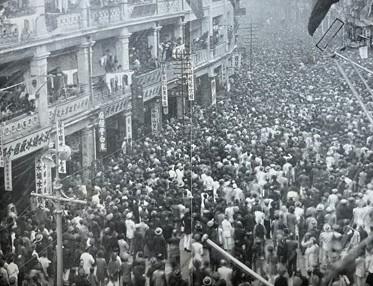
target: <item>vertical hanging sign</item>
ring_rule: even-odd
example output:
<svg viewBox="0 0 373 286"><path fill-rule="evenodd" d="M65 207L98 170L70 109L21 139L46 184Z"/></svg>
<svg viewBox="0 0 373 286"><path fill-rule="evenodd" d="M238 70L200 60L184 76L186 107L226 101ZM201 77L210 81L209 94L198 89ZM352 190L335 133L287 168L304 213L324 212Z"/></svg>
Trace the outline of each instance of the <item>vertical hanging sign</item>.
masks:
<svg viewBox="0 0 373 286"><path fill-rule="evenodd" d="M155 134L158 132L159 126L159 112L158 105L154 104L151 110L151 123L152 133Z"/></svg>
<svg viewBox="0 0 373 286"><path fill-rule="evenodd" d="M6 158L5 156L4 161L4 179L5 191L11 191L13 190L12 179L12 162L10 158Z"/></svg>
<svg viewBox="0 0 373 286"><path fill-rule="evenodd" d="M99 114L98 130L99 136L99 151L101 152L105 152L107 151L106 138L106 131L105 120L105 116L104 111L100 111Z"/></svg>
<svg viewBox="0 0 373 286"><path fill-rule="evenodd" d="M214 77L211 81L211 91L212 101L212 105L216 105L216 99L217 101L216 94L216 81Z"/></svg>
<svg viewBox="0 0 373 286"><path fill-rule="evenodd" d="M188 60L187 75L188 93L188 100L190 101L194 101L194 91L195 93L194 86L194 70L192 65L192 61L190 60Z"/></svg>
<svg viewBox="0 0 373 286"><path fill-rule="evenodd" d="M1 125L0 128L0 167L3 168L5 164L4 160L3 147L3 136L4 134L3 129L3 125Z"/></svg>
<svg viewBox="0 0 373 286"><path fill-rule="evenodd" d="M161 82L161 86L162 102L163 112L166 116L168 113L168 95L167 80L167 76L165 68L165 66L163 63L162 68Z"/></svg>
<svg viewBox="0 0 373 286"><path fill-rule="evenodd" d="M38 194L46 194L47 190L47 169L46 165L40 157L39 158L35 158L35 192ZM37 198L37 201L38 205L43 204L45 204L44 203L43 199L41 199Z"/></svg>
<svg viewBox="0 0 373 286"><path fill-rule="evenodd" d="M65 144L65 129L64 122L61 120L57 120L57 125L56 132L58 148L62 148ZM66 161L64 160L59 160L58 165L58 172L61 174L66 174Z"/></svg>

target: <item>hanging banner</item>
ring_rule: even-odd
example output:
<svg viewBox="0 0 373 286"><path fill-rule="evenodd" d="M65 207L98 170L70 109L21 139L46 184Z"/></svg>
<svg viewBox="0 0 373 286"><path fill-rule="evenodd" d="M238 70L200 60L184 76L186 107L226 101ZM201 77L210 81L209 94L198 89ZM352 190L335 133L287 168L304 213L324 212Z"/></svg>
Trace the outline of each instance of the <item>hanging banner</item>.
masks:
<svg viewBox="0 0 373 286"><path fill-rule="evenodd" d="M40 157L39 158L35 158L35 192L38 194L46 194L47 190L47 169L46 165ZM36 198L37 203L38 207L40 205L44 205L45 201L44 200L40 198Z"/></svg>
<svg viewBox="0 0 373 286"><path fill-rule="evenodd" d="M126 116L126 137L128 140L132 140L132 119L131 114L130 114Z"/></svg>
<svg viewBox="0 0 373 286"><path fill-rule="evenodd" d="M3 140L4 134L3 129L3 125L1 125L0 128L0 167L3 168L5 163L4 161L3 146Z"/></svg>
<svg viewBox="0 0 373 286"><path fill-rule="evenodd" d="M12 179L12 163L11 159L5 157L4 164L4 181L5 191L11 191L13 190Z"/></svg>
<svg viewBox="0 0 373 286"><path fill-rule="evenodd" d="M64 135L65 128L64 123L62 120L58 120L56 124L57 125L56 129L57 135L57 143L59 148L62 148L65 144L65 133ZM66 174L66 161L64 160L59 160L58 165L58 172L61 174Z"/></svg>
<svg viewBox="0 0 373 286"><path fill-rule="evenodd" d="M194 101L194 91L195 93L194 86L194 71L191 60L189 60L188 63L187 71L187 75L188 93L188 100L190 101Z"/></svg>
<svg viewBox="0 0 373 286"><path fill-rule="evenodd" d="M155 134L158 132L159 128L159 110L158 105L153 105L152 109L151 110L151 123L152 133Z"/></svg>
<svg viewBox="0 0 373 286"><path fill-rule="evenodd" d="M212 101L212 105L216 105L216 99L217 101L216 94L216 81L214 77L211 81L211 91Z"/></svg>
<svg viewBox="0 0 373 286"><path fill-rule="evenodd" d="M106 136L106 130L105 119L105 115L103 111L102 111L100 112L99 113L98 131L99 139L99 151L101 152L105 152L107 151Z"/></svg>
<svg viewBox="0 0 373 286"><path fill-rule="evenodd" d="M163 63L162 67L161 84L161 89L162 103L162 107L168 107L168 96L167 79L167 74L165 69L165 65Z"/></svg>

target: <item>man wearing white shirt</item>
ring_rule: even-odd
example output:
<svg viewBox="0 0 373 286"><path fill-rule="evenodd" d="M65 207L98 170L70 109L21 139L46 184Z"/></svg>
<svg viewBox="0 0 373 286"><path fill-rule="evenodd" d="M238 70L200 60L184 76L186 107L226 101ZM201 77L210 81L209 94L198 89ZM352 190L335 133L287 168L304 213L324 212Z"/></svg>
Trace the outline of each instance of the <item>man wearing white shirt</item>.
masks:
<svg viewBox="0 0 373 286"><path fill-rule="evenodd" d="M93 257L89 252L85 251L85 252L81 254L80 259L82 262L83 260L83 268L86 275L89 275L90 271L90 268L94 266L95 261Z"/></svg>

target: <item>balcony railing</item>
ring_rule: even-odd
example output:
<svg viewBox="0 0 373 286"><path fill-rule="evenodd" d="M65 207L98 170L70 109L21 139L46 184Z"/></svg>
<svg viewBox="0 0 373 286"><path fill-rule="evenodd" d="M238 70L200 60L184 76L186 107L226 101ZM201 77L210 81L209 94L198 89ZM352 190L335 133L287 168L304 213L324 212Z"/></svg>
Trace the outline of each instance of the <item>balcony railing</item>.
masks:
<svg viewBox="0 0 373 286"><path fill-rule="evenodd" d="M197 67L207 62L208 62L209 55L209 51L206 49L202 49L204 50L198 50L194 53L192 55L192 61L195 67Z"/></svg>
<svg viewBox="0 0 373 286"><path fill-rule="evenodd" d="M46 22L47 28L49 32L59 32L77 30L80 28L81 19L81 15L79 11L74 13L47 13L46 16Z"/></svg>
<svg viewBox="0 0 373 286"><path fill-rule="evenodd" d="M223 56L226 52L226 43L224 42L216 46L213 50L214 57L216 57Z"/></svg>
<svg viewBox="0 0 373 286"><path fill-rule="evenodd" d="M49 116L50 122L54 122L57 118L61 119L70 118L85 111L89 111L89 97L90 96L86 95L85 96L81 96L71 97L67 99L64 101L59 101L51 106L49 108Z"/></svg>
<svg viewBox="0 0 373 286"><path fill-rule="evenodd" d="M96 76L92 78L93 92L94 97L93 102L94 100L94 106L98 106L104 104L122 97L131 96L130 81L130 74L126 72L118 72L116 73L108 73L104 75L100 76Z"/></svg>
<svg viewBox="0 0 373 286"><path fill-rule="evenodd" d="M129 18L140 18L152 16L156 15L157 11L157 5L156 3L148 2L150 3L134 4L130 4L128 7L128 12Z"/></svg>
<svg viewBox="0 0 373 286"><path fill-rule="evenodd" d="M4 130L4 134L5 138L9 138L13 136L28 132L40 126L39 115L36 113L32 114L24 114L10 120L6 122L6 124L3 130Z"/></svg>
<svg viewBox="0 0 373 286"><path fill-rule="evenodd" d="M148 86L153 85L157 83L160 83L161 79L161 72L159 68L156 69L143 74L134 75L134 81L136 81L136 83L142 86Z"/></svg>
<svg viewBox="0 0 373 286"><path fill-rule="evenodd" d="M90 22L92 26L103 26L114 23L118 23L119 22L124 18L122 6L121 4L113 4L113 5L102 7L97 7L91 8L90 15L91 22L90 20Z"/></svg>
<svg viewBox="0 0 373 286"><path fill-rule="evenodd" d="M161 15L172 13L176 13L181 11L182 9L182 0L166 0L164 1L160 0L158 3L158 14Z"/></svg>

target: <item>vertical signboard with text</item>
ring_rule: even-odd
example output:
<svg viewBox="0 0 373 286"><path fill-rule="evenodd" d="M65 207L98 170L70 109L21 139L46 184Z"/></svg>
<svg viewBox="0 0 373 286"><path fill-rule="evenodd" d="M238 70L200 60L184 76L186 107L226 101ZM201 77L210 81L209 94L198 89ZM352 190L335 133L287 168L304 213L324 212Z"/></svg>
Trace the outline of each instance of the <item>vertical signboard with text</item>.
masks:
<svg viewBox="0 0 373 286"><path fill-rule="evenodd" d="M100 111L99 114L98 128L99 142L99 151L101 152L105 152L107 151L106 136L106 130L105 117L105 113L102 111Z"/></svg>
<svg viewBox="0 0 373 286"><path fill-rule="evenodd" d="M56 132L58 148L62 148L65 144L65 128L64 123L62 120L58 120L57 123ZM58 172L61 174L66 174L66 161L64 160L60 160L59 158L58 167Z"/></svg>
<svg viewBox="0 0 373 286"><path fill-rule="evenodd" d="M187 77L188 95L188 100L190 101L194 101L195 92L194 83L194 71L193 67L192 62L191 60L188 60L187 69Z"/></svg>
<svg viewBox="0 0 373 286"><path fill-rule="evenodd" d="M167 78L167 74L165 69L165 65L163 64L161 68L162 69L161 80L161 90L162 102L163 112L166 116L168 113L168 95Z"/></svg>
<svg viewBox="0 0 373 286"><path fill-rule="evenodd" d="M212 105L216 105L217 96L216 93L216 81L214 77L211 81L211 91Z"/></svg>
<svg viewBox="0 0 373 286"><path fill-rule="evenodd" d="M13 190L12 179L12 160L9 158L5 157L4 164L4 181L5 191L11 191Z"/></svg>
<svg viewBox="0 0 373 286"><path fill-rule="evenodd" d="M151 109L151 129L153 134L156 134L158 132L159 128L159 108L158 104L154 104Z"/></svg>

